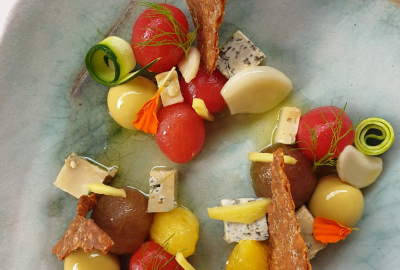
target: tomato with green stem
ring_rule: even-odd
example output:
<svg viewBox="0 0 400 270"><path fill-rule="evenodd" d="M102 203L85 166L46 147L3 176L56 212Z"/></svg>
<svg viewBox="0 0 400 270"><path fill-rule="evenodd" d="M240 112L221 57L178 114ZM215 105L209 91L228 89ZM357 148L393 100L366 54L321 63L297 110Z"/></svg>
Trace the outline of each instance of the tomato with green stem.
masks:
<svg viewBox="0 0 400 270"><path fill-rule="evenodd" d="M136 21L133 27L132 40L132 46L136 60L142 67L161 56L161 59L147 70L154 72L159 73L168 71L179 62L184 53L188 51L192 42L195 37L188 38L188 22L183 12L177 7L167 4L159 4L147 2L141 2L141 5L148 8L142 13Z"/></svg>
<svg viewBox="0 0 400 270"><path fill-rule="evenodd" d="M174 256L170 254L165 250L168 246L167 242L163 249L163 247L153 241L149 241L144 243L141 247L132 257L129 264L129 270L184 270L177 262Z"/></svg>
<svg viewBox="0 0 400 270"><path fill-rule="evenodd" d="M353 144L355 132L351 119L345 112L346 106L341 109L334 106L326 106L314 109L306 113L300 118L297 137L298 146L307 157L314 162L314 171L318 166L325 165L336 166L335 160L346 146Z"/></svg>

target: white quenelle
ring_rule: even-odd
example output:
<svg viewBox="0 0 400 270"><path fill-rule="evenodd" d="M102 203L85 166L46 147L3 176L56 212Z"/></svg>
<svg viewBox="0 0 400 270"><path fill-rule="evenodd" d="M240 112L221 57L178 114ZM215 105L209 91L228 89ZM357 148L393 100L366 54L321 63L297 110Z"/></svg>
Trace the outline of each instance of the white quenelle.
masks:
<svg viewBox="0 0 400 270"><path fill-rule="evenodd" d="M190 47L187 56L183 56L177 65L181 73L183 78L184 78L186 83L188 83L193 79L195 78L199 69L200 61L200 54L199 50L195 47Z"/></svg>
<svg viewBox="0 0 400 270"><path fill-rule="evenodd" d="M378 157L370 156L366 155L353 146L349 145L343 150L338 159L337 168L338 175L341 181L345 182L357 188L362 188L371 185L378 177L382 171L383 167L382 159Z"/></svg>
<svg viewBox="0 0 400 270"><path fill-rule="evenodd" d="M221 91L221 93L232 115L240 113L254 113L258 114L266 112L272 109L285 99L292 89L292 82L284 73L274 68L267 66L257 66L244 69L229 79Z"/></svg>

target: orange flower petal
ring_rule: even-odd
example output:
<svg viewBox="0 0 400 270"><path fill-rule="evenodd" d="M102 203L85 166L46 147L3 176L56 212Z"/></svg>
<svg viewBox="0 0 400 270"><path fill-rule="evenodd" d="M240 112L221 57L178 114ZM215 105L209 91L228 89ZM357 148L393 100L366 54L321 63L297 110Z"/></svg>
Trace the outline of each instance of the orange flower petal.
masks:
<svg viewBox="0 0 400 270"><path fill-rule="evenodd" d="M139 130L141 130L147 133L156 134L157 132L159 121L158 123L157 114L160 97L161 91L163 90L164 86L168 81L176 67L173 67L164 79L158 90L152 98L147 102L143 105L137 114L137 117L135 121L133 121L133 125Z"/></svg>
<svg viewBox="0 0 400 270"><path fill-rule="evenodd" d="M137 117L135 121L133 121L133 125L139 130L141 130L145 132L146 133L156 134L157 132L158 124L157 113L159 101L159 99L161 91L157 91L157 93L148 101L144 104L137 114Z"/></svg>
<svg viewBox="0 0 400 270"><path fill-rule="evenodd" d="M313 233L314 237L316 240L326 244L329 243L335 243L346 238L347 235L351 233L352 229L339 224L336 221L320 217L316 217L314 220L314 229Z"/></svg>

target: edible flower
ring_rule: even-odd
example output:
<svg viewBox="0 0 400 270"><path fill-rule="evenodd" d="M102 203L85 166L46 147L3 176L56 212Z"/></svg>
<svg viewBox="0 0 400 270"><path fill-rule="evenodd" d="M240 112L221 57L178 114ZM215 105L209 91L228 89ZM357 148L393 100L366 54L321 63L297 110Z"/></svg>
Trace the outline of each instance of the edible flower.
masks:
<svg viewBox="0 0 400 270"><path fill-rule="evenodd" d="M349 228L340 224L333 220L328 219L321 217L316 217L314 220L314 228L313 235L316 240L326 244L329 243L335 243L346 238L347 235L351 233L352 230L359 230L356 228Z"/></svg>
<svg viewBox="0 0 400 270"><path fill-rule="evenodd" d="M169 79L176 67L173 67L169 73L165 78L163 82L158 90L152 98L144 104L138 112L137 117L135 121L133 121L133 125L139 130L143 131L146 133L156 134L159 122L158 123L157 114L158 107L160 100L160 94L163 89L165 84Z"/></svg>

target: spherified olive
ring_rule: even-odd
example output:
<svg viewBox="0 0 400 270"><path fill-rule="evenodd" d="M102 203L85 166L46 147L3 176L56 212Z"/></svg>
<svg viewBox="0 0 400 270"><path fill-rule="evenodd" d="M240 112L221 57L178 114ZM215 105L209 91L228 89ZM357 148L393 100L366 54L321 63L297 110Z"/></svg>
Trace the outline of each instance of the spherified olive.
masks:
<svg viewBox="0 0 400 270"><path fill-rule="evenodd" d="M117 256L112 254L108 253L104 255L100 250L94 250L90 253L86 253L82 248L78 250L73 252L65 259L64 266L64 270L120 270L120 262Z"/></svg>
<svg viewBox="0 0 400 270"><path fill-rule="evenodd" d="M291 192L296 208L301 207L311 196L315 189L317 180L312 168L310 161L307 158L300 150L296 150L296 146L280 144L274 144L262 150L263 153L272 153L281 147L284 153L284 154L293 157L297 160L297 164L284 164L284 171L290 183ZM254 191L257 197L272 197L271 184L272 177L271 172L271 163L263 162L253 162L250 171Z"/></svg>
<svg viewBox="0 0 400 270"><path fill-rule="evenodd" d="M137 130L132 123L137 117L137 113L144 104L154 95L157 90L157 86L153 82L146 78L140 76L127 83L113 87L111 87L108 93L107 102L110 114L116 122L124 128L132 130Z"/></svg>
<svg viewBox="0 0 400 270"><path fill-rule="evenodd" d="M353 227L358 222L362 215L364 207L364 201L363 196L360 190L341 181L337 175L332 175L321 178L318 182L315 190L308 203L308 207L310 211L314 216L318 216L334 220L340 224L349 227Z"/></svg>
<svg viewBox="0 0 400 270"><path fill-rule="evenodd" d="M133 188L123 187L126 193L126 198L104 195L99 199L97 204L93 211L91 218L95 221L95 223L109 235L114 242L114 245L110 252L116 254L132 254L138 250L145 241L149 233L151 224L153 220L153 214L147 213L148 200L146 196L139 191Z"/></svg>

